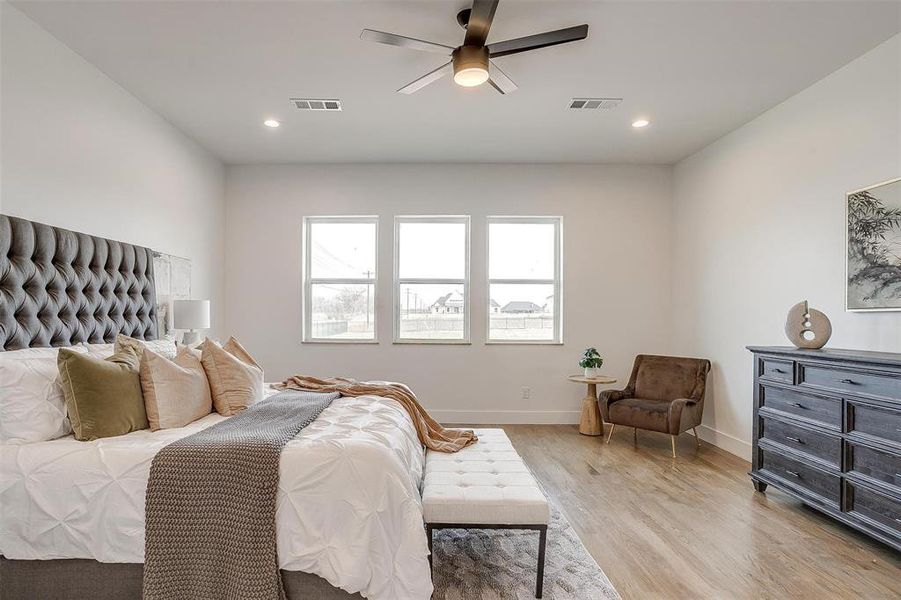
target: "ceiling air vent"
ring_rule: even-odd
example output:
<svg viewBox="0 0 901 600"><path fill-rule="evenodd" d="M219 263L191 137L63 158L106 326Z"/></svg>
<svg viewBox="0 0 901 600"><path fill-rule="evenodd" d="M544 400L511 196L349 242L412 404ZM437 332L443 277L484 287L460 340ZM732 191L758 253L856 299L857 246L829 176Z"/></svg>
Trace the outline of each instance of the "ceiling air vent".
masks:
<svg viewBox="0 0 901 600"><path fill-rule="evenodd" d="M622 102L622 98L573 98L569 106L570 109L611 110L615 108Z"/></svg>
<svg viewBox="0 0 901 600"><path fill-rule="evenodd" d="M340 100L336 99L322 99L300 98L291 98L290 100L295 107L300 110L325 111L342 111L342 104Z"/></svg>

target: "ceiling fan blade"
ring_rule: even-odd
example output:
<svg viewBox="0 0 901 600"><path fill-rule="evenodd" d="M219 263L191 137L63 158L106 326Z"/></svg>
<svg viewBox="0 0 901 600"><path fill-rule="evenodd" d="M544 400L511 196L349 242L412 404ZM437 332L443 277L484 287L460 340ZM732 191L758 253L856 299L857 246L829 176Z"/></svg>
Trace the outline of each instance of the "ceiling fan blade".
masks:
<svg viewBox="0 0 901 600"><path fill-rule="evenodd" d="M588 37L588 24L577 26L494 43L488 46L489 56L494 58L570 42L582 40Z"/></svg>
<svg viewBox="0 0 901 600"><path fill-rule="evenodd" d="M380 43L417 50L441 54L446 56L451 54L454 49L453 47L417 39L369 29L364 29L361 33L361 39L368 41Z"/></svg>
<svg viewBox="0 0 901 600"><path fill-rule="evenodd" d="M498 5L498 0L473 0L472 6L468 22L464 41L464 45L479 46L484 46Z"/></svg>
<svg viewBox="0 0 901 600"><path fill-rule="evenodd" d="M508 94L518 89L518 87L493 61L489 61L490 63L489 71L490 75L489 82L492 86L496 90L502 94Z"/></svg>
<svg viewBox="0 0 901 600"><path fill-rule="evenodd" d="M398 93L411 94L441 78L453 72L453 62L451 61L417 79L405 86L397 90Z"/></svg>

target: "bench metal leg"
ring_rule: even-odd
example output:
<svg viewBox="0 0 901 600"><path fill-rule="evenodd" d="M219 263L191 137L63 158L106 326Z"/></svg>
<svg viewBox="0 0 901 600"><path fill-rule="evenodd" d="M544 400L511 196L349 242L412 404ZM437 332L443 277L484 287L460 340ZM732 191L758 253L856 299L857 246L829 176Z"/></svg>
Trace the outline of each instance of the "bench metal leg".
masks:
<svg viewBox="0 0 901 600"><path fill-rule="evenodd" d="M432 526L426 525L427 540L428 542L429 557L428 557L430 569L430 575L433 571L433 531Z"/></svg>
<svg viewBox="0 0 901 600"><path fill-rule="evenodd" d="M547 536L547 525L535 524L512 525L500 524L496 525L488 524L444 523L425 523L428 544L430 572L433 572L433 531L444 529L485 529L489 530L500 529L531 530L539 532L539 542L536 587L535 597L542 599Z"/></svg>
<svg viewBox="0 0 901 600"><path fill-rule="evenodd" d="M547 534L547 527L539 529L539 542L538 557L537 574L536 591L535 598L542 598L545 561L546 540Z"/></svg>

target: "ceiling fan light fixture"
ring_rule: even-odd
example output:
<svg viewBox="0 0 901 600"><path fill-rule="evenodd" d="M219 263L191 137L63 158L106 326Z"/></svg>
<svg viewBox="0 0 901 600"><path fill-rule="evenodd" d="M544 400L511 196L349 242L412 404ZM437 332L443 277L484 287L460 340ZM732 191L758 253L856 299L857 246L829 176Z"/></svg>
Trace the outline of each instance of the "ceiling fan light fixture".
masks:
<svg viewBox="0 0 901 600"><path fill-rule="evenodd" d="M483 46L461 46L453 51L454 82L464 87L474 87L485 83L489 78L488 66L489 60L489 54L487 48Z"/></svg>
<svg viewBox="0 0 901 600"><path fill-rule="evenodd" d="M590 25L584 24L493 43L489 45L487 41L499 0L471 0L471 7L460 11L457 16L457 21L466 31L462 45L456 48L446 45L406 36L364 28L360 36L362 40L453 57L448 61L395 91L407 95L412 94L452 73L456 84L467 87L474 87L487 82L500 94L508 94L516 90L517 86L492 59L587 39Z"/></svg>
<svg viewBox="0 0 901 600"><path fill-rule="evenodd" d="M473 68L467 68L456 72L454 76L454 81L459 85L465 87L474 87L485 83L489 77L488 72L482 68L477 67Z"/></svg>

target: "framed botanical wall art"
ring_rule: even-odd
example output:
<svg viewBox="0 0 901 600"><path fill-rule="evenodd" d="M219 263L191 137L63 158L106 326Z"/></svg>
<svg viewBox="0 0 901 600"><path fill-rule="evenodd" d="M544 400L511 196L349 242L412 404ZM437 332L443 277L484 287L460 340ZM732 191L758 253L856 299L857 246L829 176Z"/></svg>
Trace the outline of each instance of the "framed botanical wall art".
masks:
<svg viewBox="0 0 901 600"><path fill-rule="evenodd" d="M846 310L851 311L901 311L901 177L848 193L846 200Z"/></svg>
<svg viewBox="0 0 901 600"><path fill-rule="evenodd" d="M173 301L191 299L191 260L154 251L153 255L155 284L157 301L157 315L159 328L158 335L159 339L171 339L174 334L172 330L172 311Z"/></svg>

